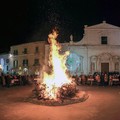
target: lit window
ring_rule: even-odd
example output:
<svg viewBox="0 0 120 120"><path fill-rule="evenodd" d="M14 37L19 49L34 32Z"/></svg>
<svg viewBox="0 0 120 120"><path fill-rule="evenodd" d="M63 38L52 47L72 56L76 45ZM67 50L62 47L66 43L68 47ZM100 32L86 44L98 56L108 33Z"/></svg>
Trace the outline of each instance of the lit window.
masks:
<svg viewBox="0 0 120 120"><path fill-rule="evenodd" d="M18 60L14 60L13 63L14 68L18 67Z"/></svg>

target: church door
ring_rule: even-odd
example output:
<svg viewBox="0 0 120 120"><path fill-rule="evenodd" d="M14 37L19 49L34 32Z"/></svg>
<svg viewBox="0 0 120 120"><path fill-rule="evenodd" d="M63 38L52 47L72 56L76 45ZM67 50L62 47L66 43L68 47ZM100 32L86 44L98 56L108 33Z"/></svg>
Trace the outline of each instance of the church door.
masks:
<svg viewBox="0 0 120 120"><path fill-rule="evenodd" d="M109 72L109 63L101 63L101 72Z"/></svg>

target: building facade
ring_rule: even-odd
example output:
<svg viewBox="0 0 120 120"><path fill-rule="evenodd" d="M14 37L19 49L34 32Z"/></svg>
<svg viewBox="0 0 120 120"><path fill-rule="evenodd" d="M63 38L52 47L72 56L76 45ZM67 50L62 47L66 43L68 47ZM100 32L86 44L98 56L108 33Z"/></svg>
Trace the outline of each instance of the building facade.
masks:
<svg viewBox="0 0 120 120"><path fill-rule="evenodd" d="M40 70L42 69L42 65L44 64L45 45L45 41L37 41L39 42L23 43L25 44L15 45L10 47L10 52L11 56L9 57L10 67L9 65L10 70L9 68L10 73L15 74L39 74Z"/></svg>
<svg viewBox="0 0 120 120"><path fill-rule="evenodd" d="M73 42L73 36L70 36L71 41L68 43L61 43L62 48L61 51L63 53L67 51L71 51L68 57L67 58L66 64L68 69L72 75L91 74L95 72L120 72L120 27L116 26L106 23L106 20L101 23L96 25L90 26L85 25L83 38L79 41L77 42ZM47 70L48 65L49 51L49 45L48 43L47 45L45 41L37 41L39 42L23 43L25 44L15 45L10 47L10 54L1 54L0 57L0 69L5 73L9 72L13 74L39 74L39 73L42 69L43 65L45 65Z"/></svg>
<svg viewBox="0 0 120 120"><path fill-rule="evenodd" d="M2 72L5 73L9 72L9 68L10 70L9 65L10 67L9 58L9 54L7 53L2 53L4 54L0 54L0 76Z"/></svg>
<svg viewBox="0 0 120 120"><path fill-rule="evenodd" d="M90 26L85 25L83 39L76 43L71 40L70 43L65 43L61 44L62 46L62 50L63 52L68 51L70 51L70 54L67 59L66 64L69 70L73 75L78 74L78 75L83 74L92 74L95 72L120 72L120 27L119 27L106 23L106 21L104 21L101 23L96 25ZM46 63L48 58L48 53L49 47L50 46L46 45Z"/></svg>

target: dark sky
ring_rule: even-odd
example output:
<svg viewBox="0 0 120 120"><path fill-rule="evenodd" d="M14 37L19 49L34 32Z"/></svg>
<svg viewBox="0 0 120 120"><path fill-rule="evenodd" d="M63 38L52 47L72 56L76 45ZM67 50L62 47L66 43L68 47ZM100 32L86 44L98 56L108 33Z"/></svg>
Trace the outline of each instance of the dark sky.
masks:
<svg viewBox="0 0 120 120"><path fill-rule="evenodd" d="M58 27L59 31L59 35L58 40L59 42L68 41L69 41L69 37L72 33L74 37L74 41L79 41L82 37L84 25L92 25L100 23L104 20L105 20L109 23L118 26L120 26L120 7L119 0L18 0L14 1L10 0L5 0L0 3L1 15L0 20L1 18L0 27L1 31L0 34L0 52L9 51L10 46L32 41L42 40L46 40L47 42L47 36L50 31L54 26Z"/></svg>

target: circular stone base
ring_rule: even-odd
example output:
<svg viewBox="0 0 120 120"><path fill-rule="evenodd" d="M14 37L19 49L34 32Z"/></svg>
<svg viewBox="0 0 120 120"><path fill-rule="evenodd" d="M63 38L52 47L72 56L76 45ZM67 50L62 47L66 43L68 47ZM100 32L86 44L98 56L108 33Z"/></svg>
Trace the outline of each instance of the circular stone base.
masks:
<svg viewBox="0 0 120 120"><path fill-rule="evenodd" d="M25 99L25 102L28 102L41 105L52 106L59 106L71 104L78 103L82 102L88 99L89 97L89 96L86 92L82 91L79 91L75 94L77 95L71 98L61 99L63 100L59 99L61 100L42 100L44 99L39 100L36 98L32 96L33 97L27 97L29 98Z"/></svg>

